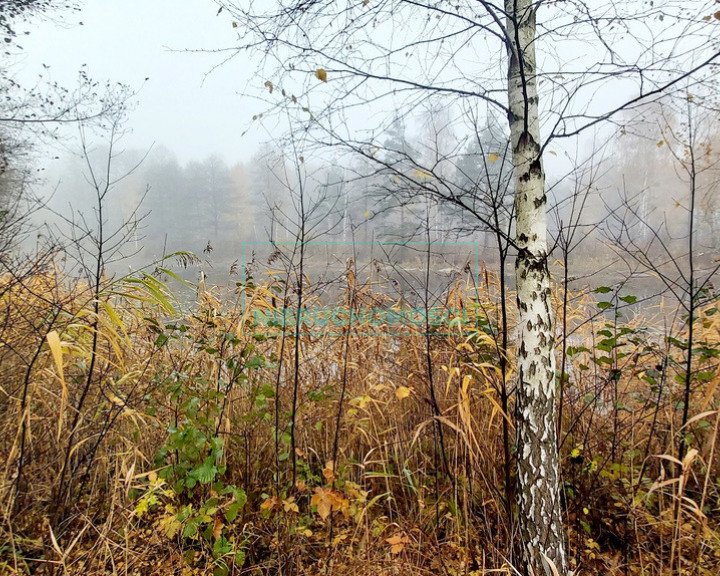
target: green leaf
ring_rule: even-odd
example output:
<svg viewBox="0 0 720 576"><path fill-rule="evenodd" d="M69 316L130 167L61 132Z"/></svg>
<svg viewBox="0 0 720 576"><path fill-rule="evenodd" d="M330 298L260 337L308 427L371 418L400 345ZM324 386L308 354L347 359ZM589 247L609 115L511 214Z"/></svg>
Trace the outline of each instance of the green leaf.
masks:
<svg viewBox="0 0 720 576"><path fill-rule="evenodd" d="M157 337L154 343L155 347L159 348L163 346L167 343L169 339L167 335L166 335L162 333L157 336Z"/></svg>
<svg viewBox="0 0 720 576"><path fill-rule="evenodd" d="M594 290L595 293L604 294L611 292L612 292L612 288L605 286L600 286Z"/></svg>
<svg viewBox="0 0 720 576"><path fill-rule="evenodd" d="M232 493L234 500L227 509L225 513L226 520L231 523L236 519L239 512L245 505L247 501L247 495L243 489L239 489L233 486L228 486L225 491L227 493Z"/></svg>
<svg viewBox="0 0 720 576"><path fill-rule="evenodd" d="M203 464L196 468L191 472L191 476L195 478L199 482L202 484L207 484L213 481L217 473L217 467L209 461L207 459Z"/></svg>
<svg viewBox="0 0 720 576"><path fill-rule="evenodd" d="M571 356L577 355L578 354L582 352L589 352L588 348L584 346L568 346L566 350L566 353Z"/></svg>
<svg viewBox="0 0 720 576"><path fill-rule="evenodd" d="M182 534L183 538L195 538L197 535L199 527L201 523L201 519L199 516L195 516L187 521L183 529Z"/></svg>
<svg viewBox="0 0 720 576"><path fill-rule="evenodd" d="M213 549L213 554L215 558L220 558L228 553L232 552L232 546L228 540L223 534L214 542Z"/></svg>
<svg viewBox="0 0 720 576"><path fill-rule="evenodd" d="M217 460L221 458L223 453L223 439L218 437L213 437L210 441L211 446L212 456Z"/></svg>
<svg viewBox="0 0 720 576"><path fill-rule="evenodd" d="M265 365L265 361L264 357L260 356L255 356L247 360L246 365L247 368L254 369L261 368Z"/></svg>
<svg viewBox="0 0 720 576"><path fill-rule="evenodd" d="M611 338L609 339L604 339L597 343L596 346L597 349L607 352L610 352L617 344L616 338Z"/></svg>

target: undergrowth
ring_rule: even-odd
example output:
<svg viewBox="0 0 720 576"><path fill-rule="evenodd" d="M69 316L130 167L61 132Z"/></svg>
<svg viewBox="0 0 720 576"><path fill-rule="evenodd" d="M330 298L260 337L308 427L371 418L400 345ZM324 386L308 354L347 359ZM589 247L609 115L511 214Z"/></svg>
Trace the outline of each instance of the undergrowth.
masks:
<svg viewBox="0 0 720 576"><path fill-rule="evenodd" d="M281 284L238 283L232 297L205 292L189 311L172 296L173 275L168 269L105 283L96 308L92 291L47 268L22 277L1 279L0 398L2 473L0 480L0 572L8 574L511 574L516 528L508 520L513 504L514 463L505 463L502 427L513 419L501 406L501 354L510 362L504 376L512 393L514 351L502 351L497 284L489 273L480 287L460 279L446 291L447 324L426 334L419 326L374 325L375 334L314 329L294 334L295 326L257 325L258 316L279 308L286 288ZM716 303L704 305L695 321L690 419L680 430L688 320L661 309L656 317L628 315L634 297L602 288L593 294L570 294L565 343L566 373L556 378L563 391L561 447L565 521L572 564L579 574L717 574L720 569L718 430L720 317ZM336 300L339 307L396 307L373 281L359 286L350 277ZM676 459L677 439L685 444L683 460Z"/></svg>

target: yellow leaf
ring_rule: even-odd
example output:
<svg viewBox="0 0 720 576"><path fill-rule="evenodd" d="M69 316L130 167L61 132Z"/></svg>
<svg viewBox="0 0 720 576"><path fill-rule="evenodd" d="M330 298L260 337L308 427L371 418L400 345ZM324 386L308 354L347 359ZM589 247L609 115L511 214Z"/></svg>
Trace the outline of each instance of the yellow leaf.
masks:
<svg viewBox="0 0 720 576"><path fill-rule="evenodd" d="M364 214L364 218L367 219L369 217L370 213L369 209L368 211L367 209Z"/></svg>
<svg viewBox="0 0 720 576"><path fill-rule="evenodd" d="M495 163L498 160L499 156L498 154L494 153L490 153L489 156L489 160L491 163Z"/></svg>
<svg viewBox="0 0 720 576"><path fill-rule="evenodd" d="M46 338L60 379L63 391L63 396L67 398L67 390L64 375L62 345L57 331L53 330L47 334Z"/></svg>
<svg viewBox="0 0 720 576"><path fill-rule="evenodd" d="M402 400L410 396L411 392L411 389L405 386L400 386L396 391L396 397L400 400Z"/></svg>
<svg viewBox="0 0 720 576"><path fill-rule="evenodd" d="M325 466L325 467L322 471L323 476L328 484L332 484L336 478L334 472L334 466L333 461L328 461Z"/></svg>
<svg viewBox="0 0 720 576"><path fill-rule="evenodd" d="M68 401L68 390L66 384L64 375L62 345L57 331L53 330L48 333L46 337L60 380L62 389L60 418L58 418L58 424L57 437L60 438L62 431L62 427L64 419L65 407Z"/></svg>
<svg viewBox="0 0 720 576"><path fill-rule="evenodd" d="M408 537L406 536L395 535L395 536L386 539L386 541L391 547L391 554L399 554L410 541Z"/></svg>
<svg viewBox="0 0 720 576"><path fill-rule="evenodd" d="M330 514L332 509L332 503L328 493L330 489L316 488L316 492L311 499L311 505L316 506L318 514L325 521Z"/></svg>
<svg viewBox="0 0 720 576"><path fill-rule="evenodd" d="M233 28L237 28L238 25L237 22L232 22L232 26Z"/></svg>
<svg viewBox="0 0 720 576"><path fill-rule="evenodd" d="M299 513L299 508L293 496L289 498L283 501L283 508L286 513L291 512Z"/></svg>
<svg viewBox="0 0 720 576"><path fill-rule="evenodd" d="M664 140L660 140L659 142L658 140L657 147L661 147L664 146L665 143Z"/></svg>
<svg viewBox="0 0 720 576"><path fill-rule="evenodd" d="M326 70L322 68L318 68L315 73L315 75L319 80L323 82L327 82L327 72Z"/></svg>
<svg viewBox="0 0 720 576"><path fill-rule="evenodd" d="M356 406L363 411L366 407L372 400L369 395L363 395L350 400L350 404L353 406Z"/></svg>

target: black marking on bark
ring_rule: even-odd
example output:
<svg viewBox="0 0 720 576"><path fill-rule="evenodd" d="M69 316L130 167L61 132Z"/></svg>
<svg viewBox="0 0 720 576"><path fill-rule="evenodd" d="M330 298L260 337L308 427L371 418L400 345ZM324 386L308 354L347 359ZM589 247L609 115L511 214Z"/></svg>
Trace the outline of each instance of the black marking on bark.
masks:
<svg viewBox="0 0 720 576"><path fill-rule="evenodd" d="M531 147L535 150L539 151L539 147L533 137L528 131L524 131L521 135L516 146L515 150L516 152L523 148L527 147Z"/></svg>
<svg viewBox="0 0 720 576"><path fill-rule="evenodd" d="M546 204L547 200L547 198L545 194L543 194L540 198L536 198L533 202L535 209L539 209Z"/></svg>
<svg viewBox="0 0 720 576"><path fill-rule="evenodd" d="M529 169L529 173L536 177L542 177L543 173L541 163L539 158L531 162Z"/></svg>

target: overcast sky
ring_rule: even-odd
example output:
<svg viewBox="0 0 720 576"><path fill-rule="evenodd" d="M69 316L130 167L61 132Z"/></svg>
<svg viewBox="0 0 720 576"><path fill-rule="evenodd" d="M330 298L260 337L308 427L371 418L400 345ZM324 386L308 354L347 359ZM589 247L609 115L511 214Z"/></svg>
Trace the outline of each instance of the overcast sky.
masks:
<svg viewBox="0 0 720 576"><path fill-rule="evenodd" d="M250 158L263 140L271 136L250 121L253 115L267 110L267 104L242 95L246 92L258 93L267 78L256 76L257 62L250 62L244 53L207 75L228 54L190 53L186 50L232 47L238 43L238 35L227 12L219 14L213 0L79 0L80 13L67 12L32 23L28 28L31 34L20 41L24 48L16 59L16 71L28 81L42 69L42 64L50 65L51 78L72 89L78 69L85 63L92 78L122 82L138 90L138 105L130 120L131 136L123 143L127 148L147 149L153 144L165 146L176 153L181 161L204 158L217 152L229 163ZM602 84L604 90L591 85L591 102L602 112L637 91L633 83L616 82ZM584 52L573 53L571 59L576 67L597 61L593 43L589 40ZM551 172L554 159L546 156L547 167ZM283 132L279 129L274 136L281 137ZM543 99L547 106L553 106L551 101ZM563 146L561 142L554 142L553 147Z"/></svg>
<svg viewBox="0 0 720 576"><path fill-rule="evenodd" d="M254 113L263 109L263 105L241 95L256 66L238 58L206 77L212 66L222 60L218 55L181 53L184 49L230 47L236 37L229 18L224 13L217 16L217 9L211 0L82 0L80 12L34 22L26 28L32 33L19 41L23 48L15 66L27 80L41 70L41 64L49 65L52 79L68 87L74 87L77 71L86 63L91 77L101 81L118 81L140 90L138 96L139 105L131 117L132 134L125 141L125 147L144 149L155 143L173 150L181 160L199 159L218 152L229 162L248 159L267 135L253 129L243 136Z"/></svg>

